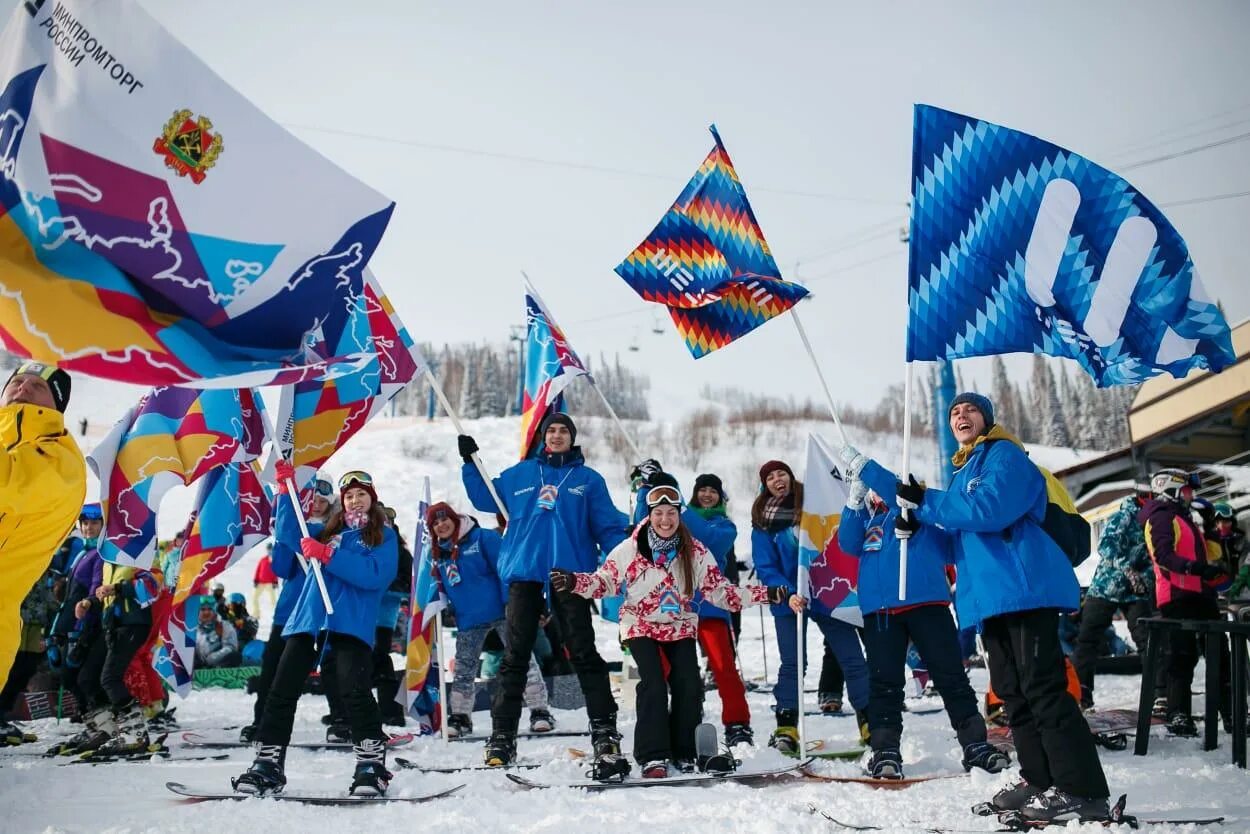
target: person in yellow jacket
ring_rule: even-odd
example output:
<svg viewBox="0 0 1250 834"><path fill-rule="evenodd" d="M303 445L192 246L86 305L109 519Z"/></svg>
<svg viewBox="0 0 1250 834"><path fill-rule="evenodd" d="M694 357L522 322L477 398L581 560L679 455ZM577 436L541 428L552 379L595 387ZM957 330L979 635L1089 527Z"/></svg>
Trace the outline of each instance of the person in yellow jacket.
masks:
<svg viewBox="0 0 1250 834"><path fill-rule="evenodd" d="M63 369L28 361L15 370L0 393L0 672L7 673L13 663L21 641L22 623L19 615L21 602L47 568L55 552L74 526L86 493L86 469L83 455L65 427L63 414L70 396L70 377Z"/></svg>

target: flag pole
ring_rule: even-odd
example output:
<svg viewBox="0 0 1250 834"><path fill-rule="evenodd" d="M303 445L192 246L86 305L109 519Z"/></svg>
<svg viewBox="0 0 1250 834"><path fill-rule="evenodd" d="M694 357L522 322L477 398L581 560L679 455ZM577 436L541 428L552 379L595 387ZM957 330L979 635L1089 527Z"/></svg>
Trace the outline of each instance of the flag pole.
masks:
<svg viewBox="0 0 1250 834"><path fill-rule="evenodd" d="M445 743L449 743L448 728L449 707L447 685L446 665L443 661L443 636L441 610L435 617L434 625L436 648L435 656L438 666L440 697L439 707L442 712L440 724L441 737Z"/></svg>
<svg viewBox="0 0 1250 834"><path fill-rule="evenodd" d="M452 407L436 377L427 365L425 368L426 376L437 398L452 422L459 435L465 435L464 430L457 413ZM505 521L510 521L509 515L505 505L496 491L493 480L476 452L470 458L481 476L488 491L495 502L500 514L504 517Z"/></svg>
<svg viewBox="0 0 1250 834"><path fill-rule="evenodd" d="M914 366L914 362L906 361L904 396L902 464L900 478L903 483L908 483L910 476L910 462L912 427L911 418ZM900 603L905 602L907 594L907 567L908 539L901 539L899 554L899 579L898 590ZM908 518L909 510L903 509L902 514L904 519Z"/></svg>
<svg viewBox="0 0 1250 834"><path fill-rule="evenodd" d="M633 451L636 461L643 461L643 455L636 443L626 429L623 423L598 385L591 376L590 381L592 386L599 396L608 412L614 421L619 431Z"/></svg>
<svg viewBox="0 0 1250 834"><path fill-rule="evenodd" d="M805 624L806 608L796 615L796 631L797 667L796 671L797 687L797 726L799 738L799 759L803 758L807 751L806 741L804 692L805 682ZM811 596L808 586L807 570L799 562L795 593L800 593L805 597ZM809 598L808 605L812 604Z"/></svg>
<svg viewBox="0 0 1250 834"><path fill-rule="evenodd" d="M790 312L804 346L814 367L827 401L829 411L842 442L843 447L850 444L839 417L828 385L802 323L796 306L791 308Z"/></svg>

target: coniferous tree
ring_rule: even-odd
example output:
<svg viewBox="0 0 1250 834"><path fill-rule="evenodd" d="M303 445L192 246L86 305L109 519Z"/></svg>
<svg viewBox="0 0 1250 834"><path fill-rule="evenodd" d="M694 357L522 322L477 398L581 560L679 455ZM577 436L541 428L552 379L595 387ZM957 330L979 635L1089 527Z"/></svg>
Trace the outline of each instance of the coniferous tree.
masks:
<svg viewBox="0 0 1250 834"><path fill-rule="evenodd" d="M1019 415L1016 408L1016 395L1015 390L1008 376L1005 363L1000 355L995 355L992 360L991 399L994 405L996 422L1004 426L1007 430L1018 433L1022 431Z"/></svg>
<svg viewBox="0 0 1250 834"><path fill-rule="evenodd" d="M498 361L493 350L486 348L483 352L480 383L480 400L479 404L481 415L492 417L505 415L506 396L502 384Z"/></svg>
<svg viewBox="0 0 1250 834"><path fill-rule="evenodd" d="M1073 444L1068 429L1065 405L1060 398L1054 374L1048 362L1044 361L1042 366L1045 372L1043 418L1043 442L1050 446L1069 447Z"/></svg>

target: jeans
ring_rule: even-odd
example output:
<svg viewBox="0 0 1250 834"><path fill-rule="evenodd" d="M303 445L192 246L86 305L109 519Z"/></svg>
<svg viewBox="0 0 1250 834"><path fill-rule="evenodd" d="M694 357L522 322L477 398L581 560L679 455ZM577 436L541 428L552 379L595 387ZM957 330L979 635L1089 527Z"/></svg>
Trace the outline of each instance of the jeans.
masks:
<svg viewBox="0 0 1250 834"><path fill-rule="evenodd" d="M309 634L295 634L287 638L266 702L256 738L259 743L289 745L297 704L306 680L316 666L320 654L316 640ZM336 678L351 724L352 742L358 744L367 739L383 740L380 714L370 686L372 675L372 647L357 638L341 633L329 632L328 639L330 649L336 656Z"/></svg>
<svg viewBox="0 0 1250 834"><path fill-rule="evenodd" d="M1031 785L1042 790L1054 786L1072 795L1089 798L1109 797L1109 790L1098 756L1096 744L1077 703L1068 692L1066 668L1058 637L1058 612L1053 609L1035 609L991 617L982 623L982 640L987 652L991 686L1002 700L1007 713L1022 777Z"/></svg>
<svg viewBox="0 0 1250 834"><path fill-rule="evenodd" d="M493 631L505 633L505 620L501 619L458 631L456 636L455 669L449 695L449 714L472 714L476 690L475 682L479 672L482 649L488 635ZM526 707L532 710L548 710L548 704L546 686L537 662L531 654L523 696Z"/></svg>
<svg viewBox="0 0 1250 834"><path fill-rule="evenodd" d="M956 732L961 747L987 738L985 723L978 709L977 699L963 666L957 630L947 605L925 605L896 613L877 612L865 616L863 635L870 677L870 697L867 712L870 729L870 742L874 750L899 749L902 730L906 660L909 642L913 643L943 701L952 727Z"/></svg>
<svg viewBox="0 0 1250 834"><path fill-rule="evenodd" d="M869 697L868 672L856 630L849 624L825 615L809 613L804 618L804 633L809 619L814 622L821 631L827 644L836 657L845 675L849 700L856 711L867 708ZM798 695L799 675L797 664L797 624L795 614L774 615L780 660L778 679L774 689L775 709L779 711L797 711L799 707Z"/></svg>
<svg viewBox="0 0 1250 834"><path fill-rule="evenodd" d="M545 609L543 582L512 582L509 587L504 640L507 649L499 671L497 688L492 707L493 728L497 732L515 734L522 708L522 697L529 671L539 620ZM590 601L569 593L552 594L551 602L552 614L559 623L561 635L586 701L588 716L592 722L614 720L618 708L611 692L607 666L596 648Z"/></svg>
<svg viewBox="0 0 1250 834"><path fill-rule="evenodd" d="M662 642L646 638L633 638L628 641L630 652L638 667L640 678L636 686L636 709L637 719L634 736L634 758L640 765L659 760L695 759L695 729L701 721L703 693L698 664L695 640L687 639L670 642Z"/></svg>

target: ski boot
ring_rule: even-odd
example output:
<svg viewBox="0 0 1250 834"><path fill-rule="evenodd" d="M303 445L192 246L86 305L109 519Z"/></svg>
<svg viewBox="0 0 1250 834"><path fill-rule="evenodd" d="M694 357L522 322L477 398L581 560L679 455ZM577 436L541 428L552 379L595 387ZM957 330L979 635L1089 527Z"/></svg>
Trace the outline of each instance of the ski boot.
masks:
<svg viewBox="0 0 1250 834"><path fill-rule="evenodd" d="M1196 724L1191 716L1183 712L1175 712L1168 716L1167 727L1168 733L1174 736L1184 737L1188 738L1197 736L1198 732Z"/></svg>
<svg viewBox="0 0 1250 834"><path fill-rule="evenodd" d="M249 744L254 743L257 730L257 726L254 724L250 724L240 728L239 739L240 743Z"/></svg>
<svg viewBox="0 0 1250 834"><path fill-rule="evenodd" d="M329 743L335 743L344 744L352 742L350 723L342 722L344 723L335 723L328 726L326 732L326 741Z"/></svg>
<svg viewBox="0 0 1250 834"><path fill-rule="evenodd" d="M555 729L556 723L550 711L545 709L530 709L530 731L536 733L546 733L551 732Z"/></svg>
<svg viewBox="0 0 1250 834"><path fill-rule="evenodd" d="M966 745L963 750L962 767L969 772L974 768L980 769L990 773L998 773L1011 765L1011 757L999 748L985 741L978 741Z"/></svg>
<svg viewBox="0 0 1250 834"><path fill-rule="evenodd" d="M515 733L504 730L495 730L486 744L484 756L484 763L490 767L507 767L515 761L516 755L516 748Z"/></svg>
<svg viewBox="0 0 1250 834"><path fill-rule="evenodd" d="M820 712L825 715L833 715L841 713L843 705L842 699L839 695L831 693L818 693L818 707Z"/></svg>
<svg viewBox="0 0 1250 834"><path fill-rule="evenodd" d="M471 716L459 713L454 713L449 715L448 720L448 736L453 738L471 735L473 731Z"/></svg>
<svg viewBox="0 0 1250 834"><path fill-rule="evenodd" d="M172 709L161 708L147 718L147 724L148 732L153 735L167 734L178 729L179 725L173 714L176 708Z"/></svg>
<svg viewBox="0 0 1250 834"><path fill-rule="evenodd" d="M107 708L102 708L93 711L86 715L84 721L84 729L66 742L48 751L46 755L77 755L96 750L111 739L116 729L116 725L111 710Z"/></svg>
<svg viewBox="0 0 1250 834"><path fill-rule="evenodd" d="M147 750L149 746L149 737L146 723L141 708L133 702L114 711L114 720L116 727L113 737L100 746L95 752L95 756L122 756Z"/></svg>
<svg viewBox="0 0 1250 834"><path fill-rule="evenodd" d="M26 743L37 741L37 736L25 732L23 728L15 722L8 721L4 721L0 723L0 745L7 746L16 746Z"/></svg>
<svg viewBox="0 0 1250 834"><path fill-rule="evenodd" d="M1107 797L1098 798L1080 797L1065 792L1053 786L1047 790L1031 798L1020 811L1020 816L1025 820L1031 822L1052 822L1076 819L1083 821L1104 821L1109 819L1110 811Z"/></svg>
<svg viewBox="0 0 1250 834"><path fill-rule="evenodd" d="M621 736L617 730L615 716L608 718L592 719L590 727L594 757L589 776L596 781L623 781L628 775L631 769L631 765L621 752L620 745Z"/></svg>
<svg viewBox="0 0 1250 834"><path fill-rule="evenodd" d="M794 710L777 710L776 715L777 727L770 738L769 746L773 747L783 754L789 756L797 756L800 751L799 733L797 727L798 713Z"/></svg>
<svg viewBox="0 0 1250 834"><path fill-rule="evenodd" d="M753 731L749 724L744 722L735 722L726 725L724 729L724 737L726 746L732 748L740 744L754 745Z"/></svg>
<svg viewBox="0 0 1250 834"><path fill-rule="evenodd" d="M386 746L384 741L377 739L366 739L353 747L356 758L355 772L349 793L353 796L374 797L384 796L393 775L385 768Z"/></svg>
<svg viewBox="0 0 1250 834"><path fill-rule="evenodd" d="M285 769L286 745L269 745L261 743L257 745L257 754L252 764L247 771L231 781L232 789L239 793L260 796L282 792L286 784Z"/></svg>
<svg viewBox="0 0 1250 834"><path fill-rule="evenodd" d="M989 816L1009 812L1018 812L1033 798L1042 794L1043 790L1032 785L1023 779L1019 779L998 791L989 802L983 802L973 806L972 812L980 816Z"/></svg>
<svg viewBox="0 0 1250 834"><path fill-rule="evenodd" d="M668 774L668 765L667 761L661 760L653 760L645 763L642 767L641 774L644 779L656 779L667 778Z"/></svg>
<svg viewBox="0 0 1250 834"><path fill-rule="evenodd" d="M899 749L882 749L874 752L866 768L867 775L874 779L891 780L900 780L904 778L902 757Z"/></svg>

